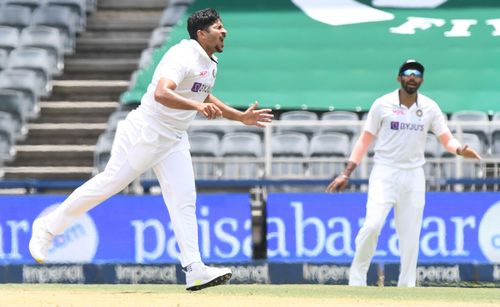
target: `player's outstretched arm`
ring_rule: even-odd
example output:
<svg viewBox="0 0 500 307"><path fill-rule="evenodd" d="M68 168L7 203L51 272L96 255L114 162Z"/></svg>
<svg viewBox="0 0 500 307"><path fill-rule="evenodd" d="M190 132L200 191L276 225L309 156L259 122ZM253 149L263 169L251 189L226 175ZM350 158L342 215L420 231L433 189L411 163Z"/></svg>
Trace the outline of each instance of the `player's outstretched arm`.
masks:
<svg viewBox="0 0 500 307"><path fill-rule="evenodd" d="M274 116L271 109L257 109L258 105L258 102L256 102L247 109L246 111L242 112L227 105L210 93L206 98L204 103L210 103L216 105L222 112L222 116L227 119L239 121L247 125L255 125L259 127L264 127L264 124L271 122Z"/></svg>
<svg viewBox="0 0 500 307"><path fill-rule="evenodd" d="M351 174L359 164L364 156L365 156L372 141L373 143L374 135L367 131L363 131L356 143L350 156L348 164L345 170L330 183L326 188L326 192L338 192L344 191L348 184L349 178Z"/></svg>
<svg viewBox="0 0 500 307"><path fill-rule="evenodd" d="M474 159L481 160L481 156L475 150L471 148L467 145L462 146L458 140L448 131L439 136L439 140L442 145L451 153L455 154L460 155L466 158L470 158Z"/></svg>

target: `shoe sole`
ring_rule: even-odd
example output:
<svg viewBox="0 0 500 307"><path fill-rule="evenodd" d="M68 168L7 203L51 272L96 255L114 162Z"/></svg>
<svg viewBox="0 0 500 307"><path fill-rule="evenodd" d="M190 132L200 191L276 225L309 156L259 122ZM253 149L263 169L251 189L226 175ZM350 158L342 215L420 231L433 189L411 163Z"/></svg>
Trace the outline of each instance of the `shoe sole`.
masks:
<svg viewBox="0 0 500 307"><path fill-rule="evenodd" d="M224 284L232 277L232 273L228 273L223 275L222 275L204 284L200 285L193 286L185 289L188 291L196 291L201 290L206 288L220 285Z"/></svg>

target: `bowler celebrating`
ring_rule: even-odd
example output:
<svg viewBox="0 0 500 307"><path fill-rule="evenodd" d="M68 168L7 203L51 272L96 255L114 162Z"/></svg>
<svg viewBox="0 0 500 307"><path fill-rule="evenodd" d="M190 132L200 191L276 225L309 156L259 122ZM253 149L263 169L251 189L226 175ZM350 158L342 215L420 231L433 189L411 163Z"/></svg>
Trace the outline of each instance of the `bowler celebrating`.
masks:
<svg viewBox="0 0 500 307"><path fill-rule="evenodd" d="M113 195L119 192L148 169L153 168L161 186L162 194L170 215L175 235L180 251L180 261L186 273L187 290L197 290L221 284L229 280L232 274L229 269L209 267L203 264L200 256L196 212L196 191L188 138L187 129L198 112L210 120L220 116L246 124L262 127L273 119L270 109L257 110L257 102L243 112L230 107L211 94L217 72L217 60L214 53L223 51L224 43L227 33L217 11L209 8L195 12L188 18L187 27L191 39L182 41L168 50L155 70L152 80L138 108L130 113L117 131L110 159L104 171L85 183L73 192L59 207L49 214L34 221L29 249L34 259L41 264L45 261L54 236L60 234L80 216Z"/></svg>

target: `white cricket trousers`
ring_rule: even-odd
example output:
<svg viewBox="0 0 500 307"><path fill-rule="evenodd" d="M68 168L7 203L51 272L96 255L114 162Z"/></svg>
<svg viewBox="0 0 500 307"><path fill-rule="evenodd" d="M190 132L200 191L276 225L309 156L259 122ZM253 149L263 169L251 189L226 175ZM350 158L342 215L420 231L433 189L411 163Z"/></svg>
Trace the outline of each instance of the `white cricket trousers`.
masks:
<svg viewBox="0 0 500 307"><path fill-rule="evenodd" d="M401 169L384 165L376 164L370 174L368 196L365 221L355 240L356 250L350 269L349 286L366 286L367 273L373 256L375 252L379 235L388 214L393 207L394 209L395 226L399 241L399 249L401 262L398 283L398 287L416 287L416 269L419 250L419 241L425 198L425 178L423 168Z"/></svg>
<svg viewBox="0 0 500 307"><path fill-rule="evenodd" d="M159 181L164 200L167 206L180 252L180 264L185 267L194 262L201 262L198 241L198 228L196 214L196 191L187 133L172 133L172 137L167 137L159 134L148 126L140 110L133 110L117 130L110 159L104 171L94 177L75 190L61 205L46 217L48 229L52 234L60 234L80 216L123 189L135 179L152 167Z"/></svg>

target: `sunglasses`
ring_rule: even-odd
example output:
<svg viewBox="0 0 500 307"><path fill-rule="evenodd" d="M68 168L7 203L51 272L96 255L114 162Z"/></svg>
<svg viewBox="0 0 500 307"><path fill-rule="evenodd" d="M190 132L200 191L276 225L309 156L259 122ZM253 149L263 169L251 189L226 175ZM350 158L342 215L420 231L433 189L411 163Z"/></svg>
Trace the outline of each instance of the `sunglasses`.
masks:
<svg viewBox="0 0 500 307"><path fill-rule="evenodd" d="M404 70L401 74L403 76L408 77L412 75L415 77L421 78L424 75L419 70L413 69L406 69L408 70Z"/></svg>

